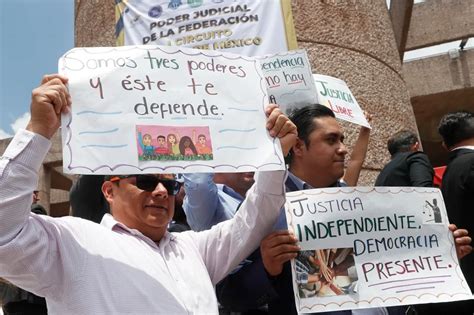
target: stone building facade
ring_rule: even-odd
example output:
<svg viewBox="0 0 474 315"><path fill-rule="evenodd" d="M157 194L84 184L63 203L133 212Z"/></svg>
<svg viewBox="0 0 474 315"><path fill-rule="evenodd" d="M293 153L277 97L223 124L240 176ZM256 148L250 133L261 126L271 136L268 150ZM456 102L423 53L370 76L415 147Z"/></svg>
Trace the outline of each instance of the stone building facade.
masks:
<svg viewBox="0 0 474 315"><path fill-rule="evenodd" d="M422 3L414 4L413 0L392 0L388 10L386 0L292 0L292 6L298 46L307 50L314 72L338 77L346 81L361 106L373 115L372 130L368 153L361 176L359 185L372 185L380 169L390 160L386 147L386 141L392 134L402 129L411 129L419 132L425 149L436 165L443 164L445 157L435 128L440 117L449 111L461 109L474 110L474 90L472 86L474 61L474 51L460 51L459 57L454 59L444 55L402 63L404 52L458 39L464 39L474 36L474 2L467 0L428 0ZM115 0L75 0L75 43L76 47L101 46L115 46ZM62 175L59 134L53 140L53 146L43 166L39 187L42 203L55 215L67 214L68 204L67 192L75 177ZM353 146L359 130L358 126L343 123L349 149ZM7 139L0 142L0 153L6 147Z"/></svg>

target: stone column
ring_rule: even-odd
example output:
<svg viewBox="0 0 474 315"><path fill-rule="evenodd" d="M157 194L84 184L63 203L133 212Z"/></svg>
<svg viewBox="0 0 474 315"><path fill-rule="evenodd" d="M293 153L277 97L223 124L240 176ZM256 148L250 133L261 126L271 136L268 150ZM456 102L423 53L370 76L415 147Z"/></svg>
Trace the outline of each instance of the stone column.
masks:
<svg viewBox="0 0 474 315"><path fill-rule="evenodd" d="M358 185L369 185L373 183L379 171L389 159L389 154L386 148L386 141L394 133L403 128L416 130L416 123L407 88L402 76L402 67L392 26L385 0L293 0L292 5L299 48L307 49L314 72L337 77L346 81L361 107L373 114L372 129L366 161ZM343 124L350 149L357 136L359 128L354 124Z"/></svg>
<svg viewBox="0 0 474 315"><path fill-rule="evenodd" d="M96 0L75 0L75 46L78 47L115 46L115 39L114 35L115 27L115 0L106 0L102 1Z"/></svg>

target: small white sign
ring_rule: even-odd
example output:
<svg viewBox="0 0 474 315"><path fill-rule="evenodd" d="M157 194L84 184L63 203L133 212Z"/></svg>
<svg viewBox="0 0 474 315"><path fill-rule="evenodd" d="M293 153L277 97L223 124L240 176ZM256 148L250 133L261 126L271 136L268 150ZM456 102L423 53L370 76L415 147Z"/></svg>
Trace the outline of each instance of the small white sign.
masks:
<svg viewBox="0 0 474 315"><path fill-rule="evenodd" d="M352 93L344 81L334 77L317 74L313 74L314 80L316 86L318 103L328 107L334 112L337 118L353 123L369 128L371 128L363 112Z"/></svg>
<svg viewBox="0 0 474 315"><path fill-rule="evenodd" d="M305 50L296 50L289 52L266 56L260 60L262 70L264 74L268 90L270 102L278 104L283 111L288 114L295 109L317 103L317 94L309 60Z"/></svg>

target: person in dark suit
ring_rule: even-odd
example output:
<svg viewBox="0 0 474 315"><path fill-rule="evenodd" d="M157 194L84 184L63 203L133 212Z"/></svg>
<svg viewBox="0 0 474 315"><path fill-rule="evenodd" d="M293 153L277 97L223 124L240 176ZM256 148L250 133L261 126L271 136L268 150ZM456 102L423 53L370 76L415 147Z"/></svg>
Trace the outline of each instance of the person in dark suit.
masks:
<svg viewBox="0 0 474 315"><path fill-rule="evenodd" d="M400 186L423 187L433 187L433 181L434 171L427 156L423 152L419 151L420 144L417 135L411 131L403 130L394 134L388 141L387 146L391 156L391 160L382 170L376 180L375 186Z"/></svg>
<svg viewBox="0 0 474 315"><path fill-rule="evenodd" d="M297 315L293 290L290 259L296 257L299 250L296 237L288 231L285 215L283 210L273 233L268 235L262 242L260 247L239 268L217 285L217 296L220 303L233 311L239 311L245 314L257 314L245 312L249 309L268 304L268 315ZM286 160L289 166L288 178L285 183L286 191L296 191L313 188L336 187L348 186L341 179L344 174L344 163L347 151L343 142L344 138L343 130L337 121L333 112L323 105L315 104L295 110L289 117L297 127L298 133L298 138L296 143L292 148ZM386 308L368 310L359 310L356 314L386 314ZM351 310L321 313L327 315L353 315ZM391 311L390 315L400 315Z"/></svg>
<svg viewBox="0 0 474 315"><path fill-rule="evenodd" d="M276 231L270 234L261 242L261 246L250 256L232 273L217 285L217 296L220 303L234 312L242 312L247 315L254 315L258 313L248 311L268 304L268 315L291 315L297 313L295 305L290 262L290 258L295 258L299 250L296 237L288 231L283 210L275 227ZM314 188L335 187L348 186L340 180L344 173L344 162L347 150L343 143L344 137L342 129L331 110L321 105L312 105L294 111L289 117L297 127L298 137L296 144L291 149L286 161L289 166L288 178L285 183L286 191L296 191ZM407 307L392 307L368 309L337 311L321 313L326 315L383 314L395 315L410 314ZM467 231L453 231L458 252L471 249L468 244L472 241L467 235Z"/></svg>
<svg viewBox="0 0 474 315"><path fill-rule="evenodd" d="M474 113L465 111L446 114L441 120L438 127L438 131L443 139L443 146L449 151L448 164L443 177L442 186L442 192L446 207L449 220L459 228L466 229L470 231L474 230ZM474 254L467 255L460 263L463 273L472 291L474 290ZM472 300L461 302L451 303L445 304L450 307L446 310L442 310L446 315L449 310L453 314L468 314L472 315L474 312L474 303Z"/></svg>

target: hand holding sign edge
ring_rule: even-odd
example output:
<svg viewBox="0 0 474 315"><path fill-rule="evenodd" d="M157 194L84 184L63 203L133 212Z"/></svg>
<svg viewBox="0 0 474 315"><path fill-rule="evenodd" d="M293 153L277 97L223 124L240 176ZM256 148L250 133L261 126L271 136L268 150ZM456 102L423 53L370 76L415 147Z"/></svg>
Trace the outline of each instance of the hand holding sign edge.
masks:
<svg viewBox="0 0 474 315"><path fill-rule="evenodd" d="M472 240L469 236L469 232L465 229L458 229L456 225L452 224L449 225L449 229L453 234L454 241L455 243L456 251L458 259L461 259L472 252L473 249L471 245L470 245Z"/></svg>
<svg viewBox="0 0 474 315"><path fill-rule="evenodd" d="M45 75L42 80L41 85L32 91L32 97L30 109L31 113L31 117L26 129L50 139L54 134L60 125L60 116L62 112L67 113L71 104L71 98L66 86L68 79L64 76L57 74L50 75Z"/></svg>
<svg viewBox="0 0 474 315"><path fill-rule="evenodd" d="M264 267L268 274L272 276L277 276L282 272L284 263L296 257L300 248L297 244L297 240L293 233L287 230L282 230L280 231L276 231L270 234L262 240L260 247Z"/></svg>

